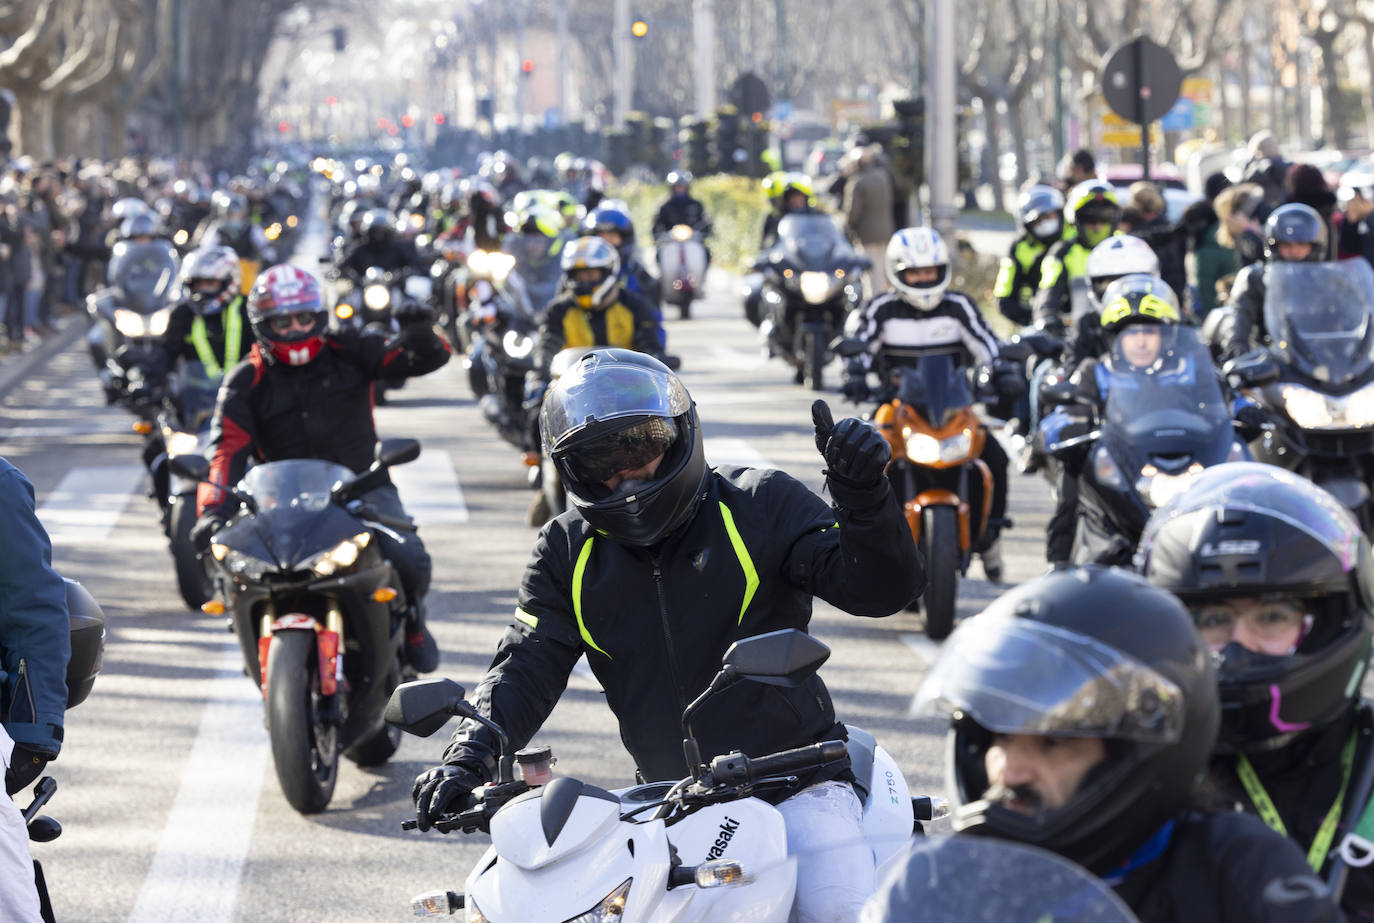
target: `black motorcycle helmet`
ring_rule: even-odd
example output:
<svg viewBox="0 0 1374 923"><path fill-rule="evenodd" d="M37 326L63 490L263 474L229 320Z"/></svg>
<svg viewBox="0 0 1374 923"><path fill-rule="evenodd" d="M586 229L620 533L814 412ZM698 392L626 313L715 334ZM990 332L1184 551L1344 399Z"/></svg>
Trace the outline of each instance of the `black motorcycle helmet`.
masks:
<svg viewBox="0 0 1374 923"><path fill-rule="evenodd" d="M1018 199L1017 207L1019 223L1024 231L1046 245L1061 239L1063 226L1064 196L1058 189L1047 185L1032 185L1024 190Z"/></svg>
<svg viewBox="0 0 1374 923"><path fill-rule="evenodd" d="M78 582L64 578L66 603L69 616L71 650L66 673L66 682L68 694L67 707L71 708L80 704L87 698L103 665L103 646L105 638L105 617L101 608L91 594Z"/></svg>
<svg viewBox="0 0 1374 923"><path fill-rule="evenodd" d="M599 349L589 352L550 386L541 410L542 446L557 468L572 503L592 527L620 543L640 547L654 546L693 516L709 470L705 461L702 435L694 403L679 378L660 361L642 353L623 349ZM610 490L603 484L617 473L646 464L661 453L664 457L651 481L627 481Z"/></svg>
<svg viewBox="0 0 1374 923"><path fill-rule="evenodd" d="M395 232L393 220L390 213L386 209L376 208L368 210L363 214L359 228L359 233L374 245L389 245L394 240Z"/></svg>
<svg viewBox="0 0 1374 923"><path fill-rule="evenodd" d="M951 635L919 691L920 703L952 716L947 767L955 830L1022 842L1056 852L1100 875L1108 874L1188 805L1206 768L1220 718L1215 676L1207 649L1179 599L1128 571L1094 565L1053 572L1013 589ZM1030 816L984 796L990 786L984 759L997 734L1033 734L1057 737L1093 737L1104 740L1106 759L1089 771L1065 805Z"/></svg>
<svg viewBox="0 0 1374 923"><path fill-rule="evenodd" d="M1303 261L1318 262L1325 260L1328 244L1328 232L1325 220L1311 207L1300 203L1290 203L1278 207L1271 212L1264 225L1265 257L1267 261L1281 260L1277 248L1280 243L1311 243L1311 249Z"/></svg>
<svg viewBox="0 0 1374 923"><path fill-rule="evenodd" d="M1370 601L1374 578L1368 542L1353 517L1326 492L1300 476L1273 466L1239 461L1206 469L1188 488L1154 513L1143 533L1137 558L1140 571L1154 584L1172 591L1191 607L1224 598L1282 595L1303 597L1313 621L1293 654L1283 657L1252 652L1233 640L1217 654L1223 720L1218 743L1226 750L1259 750L1280 747L1305 730L1320 728L1345 717L1357 704L1371 649Z"/></svg>

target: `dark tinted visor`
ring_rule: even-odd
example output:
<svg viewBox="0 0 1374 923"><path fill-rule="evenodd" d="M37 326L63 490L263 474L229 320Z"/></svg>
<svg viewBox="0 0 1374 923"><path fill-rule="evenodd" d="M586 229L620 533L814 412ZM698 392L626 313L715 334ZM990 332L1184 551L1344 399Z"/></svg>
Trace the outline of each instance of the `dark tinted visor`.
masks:
<svg viewBox="0 0 1374 923"><path fill-rule="evenodd" d="M638 469L667 452L678 438L678 427L672 419L653 418L602 436L568 451L565 457L566 464L578 479L588 484L602 484L620 472Z"/></svg>

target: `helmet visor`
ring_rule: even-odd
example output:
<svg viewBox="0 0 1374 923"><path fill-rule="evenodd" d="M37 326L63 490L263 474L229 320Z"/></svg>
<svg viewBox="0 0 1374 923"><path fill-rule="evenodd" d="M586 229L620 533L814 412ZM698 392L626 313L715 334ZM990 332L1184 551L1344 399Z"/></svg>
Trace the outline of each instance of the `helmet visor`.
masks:
<svg viewBox="0 0 1374 923"><path fill-rule="evenodd" d="M622 364L593 352L583 359L551 388L542 408L542 427L545 451L551 455L570 438L588 426L631 416L677 417L689 411L692 405L688 393L676 375L638 365Z"/></svg>
<svg viewBox="0 0 1374 923"><path fill-rule="evenodd" d="M582 483L591 485L607 483L616 474L641 468L667 452L677 439L678 429L674 421L666 418L656 417L604 435L569 450L564 457L566 465Z"/></svg>
<svg viewBox="0 0 1374 923"><path fill-rule="evenodd" d="M955 632L918 692L917 709L947 714L962 712L993 733L1121 739L1144 743L1172 743L1179 739L1185 720L1185 700L1178 686L1144 663L1080 634L1023 617L971 618Z"/></svg>

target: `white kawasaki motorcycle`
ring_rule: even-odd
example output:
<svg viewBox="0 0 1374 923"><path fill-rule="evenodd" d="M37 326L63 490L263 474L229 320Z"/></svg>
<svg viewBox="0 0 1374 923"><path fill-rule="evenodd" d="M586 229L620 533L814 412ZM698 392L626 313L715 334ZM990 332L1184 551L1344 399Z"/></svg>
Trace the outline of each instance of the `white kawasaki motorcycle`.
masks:
<svg viewBox="0 0 1374 923"><path fill-rule="evenodd" d="M430 736L456 714L490 726L502 742L497 781L474 792L480 801L471 809L439 819L435 830L491 833L492 845L468 876L465 893L437 890L411 900L417 917L465 912L465 921L583 923L686 921L785 923L791 910L796 882L796 864L788 860L783 817L772 805L751 795L758 789L796 784L799 774L848 759L855 777L865 782L863 828L879 869L900 857L922 820L943 812L930 798L912 799L903 776L890 755L865 732L849 727L850 741L827 741L754 759L736 751L702 764L689 719L708 698L742 680L792 686L808 678L829 656L829 648L802 632L790 629L741 640L727 650L720 673L683 714L684 751L694 772L686 779L607 791L568 777L550 778L551 753L546 746L516 753L521 778L516 780L504 733L464 701L462 687L447 679L404 683L394 691L384 718L409 733Z"/></svg>

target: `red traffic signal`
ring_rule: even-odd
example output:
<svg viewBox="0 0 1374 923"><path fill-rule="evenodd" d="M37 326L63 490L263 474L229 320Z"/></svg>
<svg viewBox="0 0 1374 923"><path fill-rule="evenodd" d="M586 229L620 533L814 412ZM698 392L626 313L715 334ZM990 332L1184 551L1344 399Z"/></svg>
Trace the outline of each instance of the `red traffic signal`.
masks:
<svg viewBox="0 0 1374 923"><path fill-rule="evenodd" d="M522 61L521 66L521 70L524 75L529 75L533 72L534 64L532 60L527 58Z"/></svg>
<svg viewBox="0 0 1374 923"><path fill-rule="evenodd" d="M445 124L446 119L444 113L435 113L433 117L434 124L441 126Z"/></svg>
<svg viewBox="0 0 1374 923"><path fill-rule="evenodd" d="M290 130L290 126L289 122L282 120L277 123L277 130L281 133L286 133Z"/></svg>
<svg viewBox="0 0 1374 923"><path fill-rule="evenodd" d="M406 128L411 128L414 124L414 118L409 114L404 114L399 123Z"/></svg>

